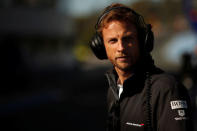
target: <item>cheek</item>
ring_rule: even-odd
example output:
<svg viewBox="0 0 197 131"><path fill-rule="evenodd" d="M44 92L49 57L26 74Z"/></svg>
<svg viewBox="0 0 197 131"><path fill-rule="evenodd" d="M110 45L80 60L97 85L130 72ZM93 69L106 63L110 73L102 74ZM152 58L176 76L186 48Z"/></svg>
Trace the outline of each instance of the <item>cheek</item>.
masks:
<svg viewBox="0 0 197 131"><path fill-rule="evenodd" d="M140 51L139 47L136 47L135 50L135 52L133 52L135 57L138 59L140 56Z"/></svg>
<svg viewBox="0 0 197 131"><path fill-rule="evenodd" d="M107 46L105 46L106 53L108 57L108 58L110 61L114 59L115 55L115 49L111 47Z"/></svg>
<svg viewBox="0 0 197 131"><path fill-rule="evenodd" d="M134 46L130 48L129 49L127 53L134 57L134 58L138 59L140 55L140 50L138 46Z"/></svg>
<svg viewBox="0 0 197 131"><path fill-rule="evenodd" d="M109 59L110 58L113 56L113 53L111 49L107 48L106 49L106 53Z"/></svg>

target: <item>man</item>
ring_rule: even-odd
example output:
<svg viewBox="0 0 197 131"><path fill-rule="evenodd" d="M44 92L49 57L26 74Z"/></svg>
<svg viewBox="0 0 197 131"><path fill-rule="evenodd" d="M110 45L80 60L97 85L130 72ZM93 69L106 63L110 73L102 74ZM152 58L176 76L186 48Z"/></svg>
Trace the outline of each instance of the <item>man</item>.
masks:
<svg viewBox="0 0 197 131"><path fill-rule="evenodd" d="M153 34L151 30L151 25L145 23L143 17L141 16L131 9L121 4L112 4L106 8L102 15L99 18L95 27L96 29L96 33L91 41L90 46L96 56L100 59L107 59L113 64L113 69L106 74L109 84L107 100L108 106L108 125L107 130L110 131L163 131L191 131L193 130L192 126L189 97L186 89L171 76L165 73L160 69L155 67L150 53L153 48Z"/></svg>

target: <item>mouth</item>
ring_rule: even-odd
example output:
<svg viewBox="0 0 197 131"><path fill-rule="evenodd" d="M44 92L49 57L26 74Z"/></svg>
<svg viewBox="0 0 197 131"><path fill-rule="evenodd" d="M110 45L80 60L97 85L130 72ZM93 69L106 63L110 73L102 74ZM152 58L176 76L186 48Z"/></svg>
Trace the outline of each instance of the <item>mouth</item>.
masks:
<svg viewBox="0 0 197 131"><path fill-rule="evenodd" d="M119 56L121 57L116 57L116 60L123 61L125 61L129 59L129 57L127 56Z"/></svg>

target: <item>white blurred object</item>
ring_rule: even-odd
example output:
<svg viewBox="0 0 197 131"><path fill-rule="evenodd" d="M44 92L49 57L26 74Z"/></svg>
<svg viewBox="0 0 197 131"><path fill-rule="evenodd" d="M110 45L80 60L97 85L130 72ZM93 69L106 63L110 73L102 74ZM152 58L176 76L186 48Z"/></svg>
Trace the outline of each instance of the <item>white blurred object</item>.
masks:
<svg viewBox="0 0 197 131"><path fill-rule="evenodd" d="M196 33L195 35L192 31L188 31L186 32L182 32L177 34L167 43L165 47L164 47L162 52L164 57L168 62L176 65L180 65L182 61L182 55L185 53L192 54L190 55L194 54L195 50L195 49L197 46L197 42Z"/></svg>

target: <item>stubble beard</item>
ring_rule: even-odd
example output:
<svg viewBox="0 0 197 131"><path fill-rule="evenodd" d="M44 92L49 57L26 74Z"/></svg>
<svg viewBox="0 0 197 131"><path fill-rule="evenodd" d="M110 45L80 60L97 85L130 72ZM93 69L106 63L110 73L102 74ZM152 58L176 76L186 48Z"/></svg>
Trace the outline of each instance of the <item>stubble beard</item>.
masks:
<svg viewBox="0 0 197 131"><path fill-rule="evenodd" d="M113 66L117 69L118 69L124 72L129 72L133 70L133 65L130 63L131 64L127 63L123 63L128 65L123 66L117 62L114 62Z"/></svg>

